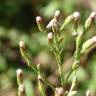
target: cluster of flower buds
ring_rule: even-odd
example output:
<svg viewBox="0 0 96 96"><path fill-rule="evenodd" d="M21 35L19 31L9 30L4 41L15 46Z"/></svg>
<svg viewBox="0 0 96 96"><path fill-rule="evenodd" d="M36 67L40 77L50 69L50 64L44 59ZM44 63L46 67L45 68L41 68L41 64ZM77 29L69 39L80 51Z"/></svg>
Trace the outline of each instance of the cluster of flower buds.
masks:
<svg viewBox="0 0 96 96"><path fill-rule="evenodd" d="M25 89L25 87L23 83L23 73L21 69L17 69L16 74L17 74L17 78L18 88L18 96L26 96Z"/></svg>
<svg viewBox="0 0 96 96"><path fill-rule="evenodd" d="M44 32L48 30L48 31L52 29L55 32L56 31L57 32L59 29L60 26L59 26L59 17L60 17L60 11L58 10L55 13L54 15L54 18L48 23L48 25L46 26L46 28L44 26L43 20L41 16L38 16L36 17L36 22L37 22L37 24L40 31ZM46 30L45 30L46 29Z"/></svg>
<svg viewBox="0 0 96 96"><path fill-rule="evenodd" d="M50 22L49 20L49 22L46 26L46 28L44 28L44 24L42 18L43 17L38 16L36 17L36 21L39 29L40 31L47 32L48 43L49 41L50 45L53 40L54 35L56 35L60 30L60 16L61 14L59 10L57 10L54 14L53 20L52 18Z"/></svg>
<svg viewBox="0 0 96 96"><path fill-rule="evenodd" d="M43 22L43 18L41 16L37 16L36 19L37 25L40 31L43 32L45 31Z"/></svg>
<svg viewBox="0 0 96 96"><path fill-rule="evenodd" d="M54 32L58 32L60 27L60 21L59 23L60 17L60 12L61 11L57 10L54 15L54 18L50 21L46 27L47 30L52 30Z"/></svg>

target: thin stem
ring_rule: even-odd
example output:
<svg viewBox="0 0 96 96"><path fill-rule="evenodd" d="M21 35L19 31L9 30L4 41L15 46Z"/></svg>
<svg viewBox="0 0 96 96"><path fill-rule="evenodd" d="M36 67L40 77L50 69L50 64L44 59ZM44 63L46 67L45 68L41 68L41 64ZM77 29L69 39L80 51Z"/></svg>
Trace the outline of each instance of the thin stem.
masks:
<svg viewBox="0 0 96 96"><path fill-rule="evenodd" d="M55 92L55 90L54 86L51 86L53 85L48 82L46 82L49 87Z"/></svg>
<svg viewBox="0 0 96 96"><path fill-rule="evenodd" d="M70 95L71 93L74 89L76 85L77 73L76 71L78 70L74 70L74 75L73 79L72 84L69 91L67 96L72 96Z"/></svg>
<svg viewBox="0 0 96 96"><path fill-rule="evenodd" d="M63 73L62 66L61 57L59 45L60 45L58 42L58 36L59 38L58 34L55 34L54 37L55 41L54 41L56 52L54 52L54 54L56 59L57 65L58 63L59 72L61 80L61 84L63 87L64 83Z"/></svg>
<svg viewBox="0 0 96 96"><path fill-rule="evenodd" d="M41 96L47 96L45 94L45 90L43 86L44 85L40 83L42 82L38 81L39 88Z"/></svg>
<svg viewBox="0 0 96 96"><path fill-rule="evenodd" d="M70 76L73 72L73 69L71 69L71 70L67 76L65 82L66 84Z"/></svg>

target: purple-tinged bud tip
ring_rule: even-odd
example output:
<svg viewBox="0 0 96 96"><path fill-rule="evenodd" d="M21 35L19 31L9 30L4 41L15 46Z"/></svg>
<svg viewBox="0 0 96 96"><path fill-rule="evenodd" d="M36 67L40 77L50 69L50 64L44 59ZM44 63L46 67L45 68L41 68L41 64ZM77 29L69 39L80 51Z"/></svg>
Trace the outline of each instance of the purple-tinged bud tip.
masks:
<svg viewBox="0 0 96 96"><path fill-rule="evenodd" d="M41 22L42 21L42 17L41 16L37 16L36 19L37 22Z"/></svg>

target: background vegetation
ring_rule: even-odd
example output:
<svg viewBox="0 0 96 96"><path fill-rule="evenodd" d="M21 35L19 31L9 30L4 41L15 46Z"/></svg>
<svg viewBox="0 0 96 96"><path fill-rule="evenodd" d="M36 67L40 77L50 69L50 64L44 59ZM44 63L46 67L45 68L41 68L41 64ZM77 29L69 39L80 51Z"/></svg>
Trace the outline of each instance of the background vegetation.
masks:
<svg viewBox="0 0 96 96"><path fill-rule="evenodd" d="M36 83L37 79L37 77L33 70L27 67L26 63L21 57L19 50L18 42L21 40L25 41L29 50L32 55L32 60L34 64L41 63L42 65L42 69L44 70L47 77L50 82L55 86L59 86L58 75L56 70L57 66L54 64L56 63L50 52L48 48L47 39L44 33L39 32L35 21L35 17L39 15L43 16L45 20L45 24L51 19L54 13L57 9L60 9L62 13L62 17L64 18L75 11L79 11L81 15L80 22L80 28L84 22L89 15L91 11L96 11L96 0L0 0L0 96L16 96L17 94L17 90L16 73L15 73L17 68L22 68L24 73L24 81L26 86L27 92L27 96L34 96L39 96L38 88ZM83 57L82 59L82 63L80 68L78 71L78 86L77 86L80 96L85 96L85 92L87 89L91 89L94 95L95 96L96 96L96 48L89 53L87 57ZM66 29L64 33L64 41L65 39L64 48L64 54L63 54L65 70L69 69L73 61L73 55L75 48L75 44L72 35L72 31L71 26L73 25L69 25ZM86 39L96 35L96 26L95 24L87 34ZM66 89L68 89L70 85L71 77L70 79L67 86L66 84ZM48 96L51 94L51 90L48 89L48 94L49 92Z"/></svg>

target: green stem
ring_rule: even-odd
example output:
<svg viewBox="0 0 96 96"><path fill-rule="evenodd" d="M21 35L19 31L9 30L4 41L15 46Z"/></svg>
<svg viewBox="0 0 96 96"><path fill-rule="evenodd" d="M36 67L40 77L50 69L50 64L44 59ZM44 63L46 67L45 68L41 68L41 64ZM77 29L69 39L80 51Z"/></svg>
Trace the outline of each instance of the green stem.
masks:
<svg viewBox="0 0 96 96"><path fill-rule="evenodd" d="M60 54L60 50L59 46L60 44L58 42L58 36L59 38L58 34L56 34L54 35L55 43L54 41L56 53L55 51L54 53L56 59L56 63L57 62L60 76L61 82L62 88L64 84L63 72L62 67L61 57Z"/></svg>
<svg viewBox="0 0 96 96"><path fill-rule="evenodd" d="M73 69L71 69L71 70L67 76L65 82L66 84L70 76L73 72Z"/></svg>
<svg viewBox="0 0 96 96"><path fill-rule="evenodd" d="M74 89L76 85L77 72L76 71L78 70L74 70L74 75L73 79L72 84L69 91L67 96L71 96L71 93ZM72 94L72 96L73 96L73 95Z"/></svg>

